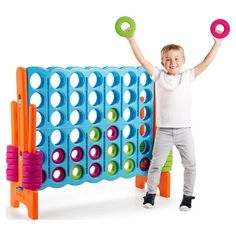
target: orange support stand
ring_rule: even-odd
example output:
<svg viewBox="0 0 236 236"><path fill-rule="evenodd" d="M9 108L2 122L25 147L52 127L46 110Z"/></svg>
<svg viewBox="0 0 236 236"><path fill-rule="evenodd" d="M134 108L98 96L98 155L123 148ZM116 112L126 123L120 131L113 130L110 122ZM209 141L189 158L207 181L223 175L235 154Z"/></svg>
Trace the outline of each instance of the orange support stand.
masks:
<svg viewBox="0 0 236 236"><path fill-rule="evenodd" d="M162 172L161 175L159 185L156 187L158 187L160 192L160 196L168 198L169 196L170 198L170 172ZM144 189L145 185L145 184L147 181L147 176L136 176L135 180L135 184L137 188Z"/></svg>
<svg viewBox="0 0 236 236"><path fill-rule="evenodd" d="M28 112L27 82L27 78L26 69L19 67L17 70L17 102L11 102L12 130L12 146L18 146L18 182L11 182L11 207L18 208L21 203L25 204L28 210L28 216L33 219L38 219L38 190L26 190L22 188L22 155L24 151L35 152L36 126L36 107L33 105L31 105Z"/></svg>

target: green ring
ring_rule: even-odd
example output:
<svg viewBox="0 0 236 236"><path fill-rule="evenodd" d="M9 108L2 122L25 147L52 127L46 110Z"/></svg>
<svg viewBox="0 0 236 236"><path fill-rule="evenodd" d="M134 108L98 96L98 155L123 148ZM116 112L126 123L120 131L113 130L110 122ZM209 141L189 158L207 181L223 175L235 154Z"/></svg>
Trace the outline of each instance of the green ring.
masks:
<svg viewBox="0 0 236 236"><path fill-rule="evenodd" d="M115 144L111 144L107 147L106 152L107 156L111 158L115 157L118 153L118 146ZM112 148L112 153L109 153L108 150L110 148Z"/></svg>
<svg viewBox="0 0 236 236"><path fill-rule="evenodd" d="M113 161L112 161L108 163L106 168L106 172L110 175L115 175L116 174L118 170L118 166L117 162ZM110 165L112 166L111 170L108 169L109 164Z"/></svg>
<svg viewBox="0 0 236 236"><path fill-rule="evenodd" d="M71 178L74 180L79 180L83 175L83 167L79 165L76 165L72 167L71 170ZM73 175L73 172L76 168L78 172L76 175Z"/></svg>
<svg viewBox="0 0 236 236"><path fill-rule="evenodd" d="M99 128L96 127L92 128L89 132L89 140L95 142L99 140L101 136L101 133ZM90 134L91 132L95 132L95 136L92 138L91 139Z"/></svg>
<svg viewBox="0 0 236 236"><path fill-rule="evenodd" d="M112 108L108 110L106 118L108 118L106 119L112 123L115 122L118 118L118 111L114 108ZM111 120L108 116L108 115L111 111L112 115L112 117Z"/></svg>
<svg viewBox="0 0 236 236"><path fill-rule="evenodd" d="M134 34L136 27L135 21L130 17L126 16L122 16L124 17L120 17L116 22L115 25L115 29L118 35L120 35L122 37L127 37L127 38L132 36ZM126 32L121 29L121 25L124 23L128 23L130 26L130 30L127 32Z"/></svg>
<svg viewBox="0 0 236 236"><path fill-rule="evenodd" d="M133 160L129 159L130 160L125 161L123 167L124 172L127 173L127 174L132 172L135 166L135 165ZM127 162L128 164L128 168L125 169L125 166Z"/></svg>
<svg viewBox="0 0 236 236"><path fill-rule="evenodd" d="M125 155L130 156L134 153L135 148L133 143L132 142L128 142L124 145L123 150L125 154ZM124 151L124 147L127 145L128 146L128 150L126 151Z"/></svg>

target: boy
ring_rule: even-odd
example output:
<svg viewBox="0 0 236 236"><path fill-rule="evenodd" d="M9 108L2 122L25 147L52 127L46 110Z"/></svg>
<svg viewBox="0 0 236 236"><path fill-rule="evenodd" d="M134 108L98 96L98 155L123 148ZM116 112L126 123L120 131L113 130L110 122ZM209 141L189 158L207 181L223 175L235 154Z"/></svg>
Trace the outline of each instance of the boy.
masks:
<svg viewBox="0 0 236 236"><path fill-rule="evenodd" d="M161 70L146 60L136 42L134 35L128 38L127 38L135 57L144 69L150 74L151 78L155 83L157 115L157 130L152 155L153 155L150 167L148 172L147 191L143 204L144 208L150 208L154 206L154 200L156 195L156 191L159 181L162 167L165 162L169 152L174 144L180 153L180 154L184 168L184 177L183 198L179 208L182 211L190 210L191 206L191 202L195 197L193 197L196 169L194 150L194 144L191 131L191 121L190 117L191 99L190 87L195 78L204 71L213 60L221 44L222 41L214 38L214 44L204 60L193 68L181 72L181 69L185 61L184 50L181 46L173 44L167 45L161 50L161 63L165 70ZM128 27L125 31L129 31Z"/></svg>

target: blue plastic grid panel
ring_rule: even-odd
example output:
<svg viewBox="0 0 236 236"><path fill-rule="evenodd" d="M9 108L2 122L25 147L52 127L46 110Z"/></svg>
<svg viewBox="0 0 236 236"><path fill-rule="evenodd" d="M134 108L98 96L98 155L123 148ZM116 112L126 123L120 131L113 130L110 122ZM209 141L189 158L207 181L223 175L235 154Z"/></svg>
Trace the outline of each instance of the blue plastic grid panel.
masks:
<svg viewBox="0 0 236 236"><path fill-rule="evenodd" d="M48 187L61 187L67 184L78 185L87 182L95 183L104 179L113 180L120 177L129 178L138 175L146 176L152 154L153 126L154 85L149 76L142 67L106 67L102 68L96 67L89 67L85 68L75 67L62 68L58 67L43 68L39 67L28 67L27 71L28 87L28 104L35 104L37 108L37 115L36 148L44 153L43 172L44 179L41 189Z"/></svg>

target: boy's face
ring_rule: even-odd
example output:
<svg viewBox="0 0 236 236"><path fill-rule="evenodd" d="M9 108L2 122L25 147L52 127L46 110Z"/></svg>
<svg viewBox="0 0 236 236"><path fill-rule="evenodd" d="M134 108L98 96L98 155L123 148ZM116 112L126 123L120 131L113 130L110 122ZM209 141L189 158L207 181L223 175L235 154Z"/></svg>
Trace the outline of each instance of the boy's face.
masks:
<svg viewBox="0 0 236 236"><path fill-rule="evenodd" d="M175 76L179 74L183 64L184 64L184 56L182 50L172 50L165 52L163 55L162 61L162 65L163 65L169 75Z"/></svg>

